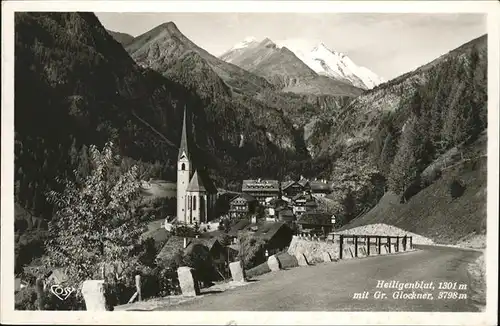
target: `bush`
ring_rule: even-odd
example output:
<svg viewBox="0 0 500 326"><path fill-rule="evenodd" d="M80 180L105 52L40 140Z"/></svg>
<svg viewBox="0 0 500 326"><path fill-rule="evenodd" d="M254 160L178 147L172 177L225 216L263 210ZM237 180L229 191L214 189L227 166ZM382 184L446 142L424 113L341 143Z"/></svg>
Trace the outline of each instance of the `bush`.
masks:
<svg viewBox="0 0 500 326"><path fill-rule="evenodd" d="M43 310L85 310L85 304L80 292L74 292L64 300L59 299L59 298L51 293L47 288L43 293ZM38 310L37 294L35 286L28 286L15 293L15 310Z"/></svg>
<svg viewBox="0 0 500 326"><path fill-rule="evenodd" d="M23 288L15 294L15 310L37 310L37 307L36 302L37 296L36 291L34 286L30 286Z"/></svg>
<svg viewBox="0 0 500 326"><path fill-rule="evenodd" d="M460 180L456 179L454 179L451 183L449 188L450 190L450 194L453 199L455 199L463 195L464 192L466 188L465 184Z"/></svg>

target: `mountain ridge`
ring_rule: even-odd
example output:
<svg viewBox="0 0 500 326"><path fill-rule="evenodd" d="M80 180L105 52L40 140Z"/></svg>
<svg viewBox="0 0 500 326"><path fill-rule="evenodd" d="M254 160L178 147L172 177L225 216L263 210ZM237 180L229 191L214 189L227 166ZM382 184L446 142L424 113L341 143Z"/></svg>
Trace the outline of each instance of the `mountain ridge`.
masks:
<svg viewBox="0 0 500 326"><path fill-rule="evenodd" d="M253 38L245 42L241 42L234 46L228 51L221 55L219 58L265 78L274 85L286 92L300 93L325 94L337 96L356 96L362 93L362 90L350 85L348 81L339 81L331 79L322 78L312 69L295 55L295 53L286 47L278 47L277 44L267 37L260 42Z"/></svg>

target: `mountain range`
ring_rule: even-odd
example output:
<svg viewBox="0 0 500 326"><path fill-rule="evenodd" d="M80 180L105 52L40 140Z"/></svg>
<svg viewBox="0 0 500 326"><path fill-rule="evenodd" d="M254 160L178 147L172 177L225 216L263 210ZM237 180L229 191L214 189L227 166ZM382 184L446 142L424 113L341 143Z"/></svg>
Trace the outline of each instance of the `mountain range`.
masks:
<svg viewBox="0 0 500 326"><path fill-rule="evenodd" d="M363 90L358 86L353 85L350 81L344 78L328 78L328 76L319 74L286 47L278 47L273 41L268 38L261 41L250 38L237 44L232 48L220 56L220 59L238 66L257 75L261 76L273 84L278 86L281 90L287 92L321 94L355 96L360 95Z"/></svg>
<svg viewBox="0 0 500 326"><path fill-rule="evenodd" d="M306 79L307 83L323 83L325 87L319 89L319 92L330 93L334 85L345 84L353 86L349 89L344 88L344 92L350 92L356 94L355 88L370 89L386 81L367 68L358 66L346 55L329 49L323 42L313 48L309 49L299 46L297 42L283 41L278 45L268 38L260 41L253 37L249 37L235 45L229 50L220 56L221 59L239 66L250 71L272 78L276 75L283 76L291 76L292 82L297 79L292 78L298 76ZM307 92L307 90L292 87L292 91ZM329 79L318 78L318 76L325 76Z"/></svg>
<svg viewBox="0 0 500 326"><path fill-rule="evenodd" d="M384 83L366 70L355 65L348 58L323 46L308 52L277 45L269 39L260 41L248 39L218 58L192 42L172 22L164 23L143 34L132 38L106 30L93 13L17 13L15 19L16 36L15 83L15 127L16 203L38 215L50 218L51 208L44 200L43 192L56 186L54 179L72 172L75 162L75 149L92 144L100 146L110 138L118 145L121 154L141 164L161 163L161 178L173 180L184 108L187 113L195 160L206 168L219 187L238 190L240 179L252 177L277 178L296 178L300 175L335 180L336 188L331 198L340 206L347 194L355 198L355 215L375 205L388 187L402 196L414 180L399 172L406 169L418 176L434 160L464 141L470 141L486 128L486 36L476 39L409 73ZM424 147L411 137L414 133L427 140ZM406 161L407 169L399 168Z"/></svg>

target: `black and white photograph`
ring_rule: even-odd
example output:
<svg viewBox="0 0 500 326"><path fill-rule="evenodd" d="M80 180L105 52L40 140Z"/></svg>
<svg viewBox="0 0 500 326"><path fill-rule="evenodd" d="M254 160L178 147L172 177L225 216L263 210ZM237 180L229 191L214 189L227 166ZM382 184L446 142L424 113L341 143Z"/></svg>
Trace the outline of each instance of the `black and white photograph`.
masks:
<svg viewBox="0 0 500 326"><path fill-rule="evenodd" d="M436 11L407 9L360 11L364 4L350 1L351 11L332 2L286 2L179 1L103 1L54 2L49 6L10 1L3 3L10 31L2 33L2 324L28 321L48 323L183 324L346 324L431 323L481 325L496 324L498 251L498 3L479 1L475 10L459 9L458 2L444 2ZM387 317L396 312L407 312L392 321ZM449 313L437 320L428 313ZM317 9L330 4L328 12Z"/></svg>

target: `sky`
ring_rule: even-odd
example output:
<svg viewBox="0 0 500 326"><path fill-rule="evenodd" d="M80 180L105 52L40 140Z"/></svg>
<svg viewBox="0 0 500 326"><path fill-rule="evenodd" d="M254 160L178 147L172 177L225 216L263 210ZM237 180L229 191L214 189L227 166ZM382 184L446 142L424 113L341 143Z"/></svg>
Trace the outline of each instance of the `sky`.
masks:
<svg viewBox="0 0 500 326"><path fill-rule="evenodd" d="M346 54L358 65L366 67L385 79L389 80L414 69L467 42L486 33L487 29L486 16L481 14L450 14L378 13L221 13L202 13L95 13L104 27L111 30L137 36L163 23L171 21L175 23L181 32L199 46L216 56L221 55L237 43L248 37L260 39L269 38L278 44L285 43L301 44L307 50L322 42L330 49Z"/></svg>

